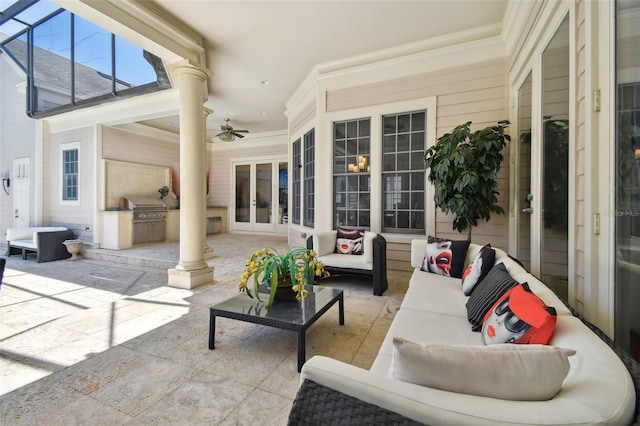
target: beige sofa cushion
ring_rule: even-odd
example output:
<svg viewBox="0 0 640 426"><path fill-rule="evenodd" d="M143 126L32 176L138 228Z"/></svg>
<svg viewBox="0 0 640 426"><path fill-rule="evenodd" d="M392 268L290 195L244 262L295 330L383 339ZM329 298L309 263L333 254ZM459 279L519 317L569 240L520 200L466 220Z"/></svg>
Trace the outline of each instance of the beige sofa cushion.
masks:
<svg viewBox="0 0 640 426"><path fill-rule="evenodd" d="M389 376L402 381L448 391L508 400L535 401L549 400L560 391L563 382L569 371L568 357L575 354L576 350L539 345L527 345L499 344L487 346L441 345L423 345L400 338L393 338L394 350Z"/></svg>

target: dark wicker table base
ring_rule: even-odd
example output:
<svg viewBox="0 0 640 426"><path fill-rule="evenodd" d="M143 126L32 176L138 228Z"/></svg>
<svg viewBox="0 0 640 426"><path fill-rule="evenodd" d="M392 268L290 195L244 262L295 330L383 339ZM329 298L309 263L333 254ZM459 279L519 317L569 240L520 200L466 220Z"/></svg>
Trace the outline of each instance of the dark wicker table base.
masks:
<svg viewBox="0 0 640 426"><path fill-rule="evenodd" d="M306 330L332 306L338 301L339 307L339 324L344 326L344 302L343 291L335 291L335 296L322 305L317 307L312 316L306 317L303 319L289 320L282 318L270 318L258 313L271 310L276 313L280 309L288 309L287 304L300 304L296 301L286 302L281 302L281 304L274 304L271 308L267 309L262 302L249 302L249 304L256 305L242 312L235 311L228 306L226 302L216 305L210 307L209 349L215 349L215 320L217 316L288 330L297 332L297 340L298 362L297 370L300 372L306 359ZM249 300L245 295L241 295L242 300ZM238 300L237 297L228 301Z"/></svg>

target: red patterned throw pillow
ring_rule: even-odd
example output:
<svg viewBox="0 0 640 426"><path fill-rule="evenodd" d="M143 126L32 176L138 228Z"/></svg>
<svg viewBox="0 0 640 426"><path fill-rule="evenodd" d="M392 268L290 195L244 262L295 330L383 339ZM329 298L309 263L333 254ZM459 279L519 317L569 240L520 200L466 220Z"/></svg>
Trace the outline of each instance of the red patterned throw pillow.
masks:
<svg viewBox="0 0 640 426"><path fill-rule="evenodd" d="M364 229L349 229L338 227L337 226L336 247L335 253L345 254L362 255L363 253L363 243Z"/></svg>
<svg viewBox="0 0 640 426"><path fill-rule="evenodd" d="M428 242L425 256L421 270L438 274L450 277L461 278L467 251L470 242L466 240L458 241L428 236Z"/></svg>
<svg viewBox="0 0 640 426"><path fill-rule="evenodd" d="M555 308L546 306L530 289L526 282L515 286L504 294L492 307L484 317L482 329L482 340L485 345L507 343L530 344L540 344L547 345L552 336L555 328L557 317Z"/></svg>

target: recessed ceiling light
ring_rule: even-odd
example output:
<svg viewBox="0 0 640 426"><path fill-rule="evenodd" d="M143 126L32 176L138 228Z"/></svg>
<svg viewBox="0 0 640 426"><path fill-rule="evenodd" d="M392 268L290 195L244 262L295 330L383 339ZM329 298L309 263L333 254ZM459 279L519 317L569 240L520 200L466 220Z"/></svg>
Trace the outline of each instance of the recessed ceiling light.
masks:
<svg viewBox="0 0 640 426"><path fill-rule="evenodd" d="M263 85L269 85L270 83L270 81L268 80L262 80L259 82Z"/></svg>
<svg viewBox="0 0 640 426"><path fill-rule="evenodd" d="M260 112L259 114L262 116L266 116L268 114L265 112Z"/></svg>

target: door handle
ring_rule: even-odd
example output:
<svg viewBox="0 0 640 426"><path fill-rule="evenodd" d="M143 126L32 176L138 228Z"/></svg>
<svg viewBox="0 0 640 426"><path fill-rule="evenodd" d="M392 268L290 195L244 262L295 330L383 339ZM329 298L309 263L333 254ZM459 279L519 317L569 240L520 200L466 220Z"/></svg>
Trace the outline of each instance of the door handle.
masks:
<svg viewBox="0 0 640 426"><path fill-rule="evenodd" d="M533 208L523 208L522 211L523 213L527 213L532 214L533 212Z"/></svg>

